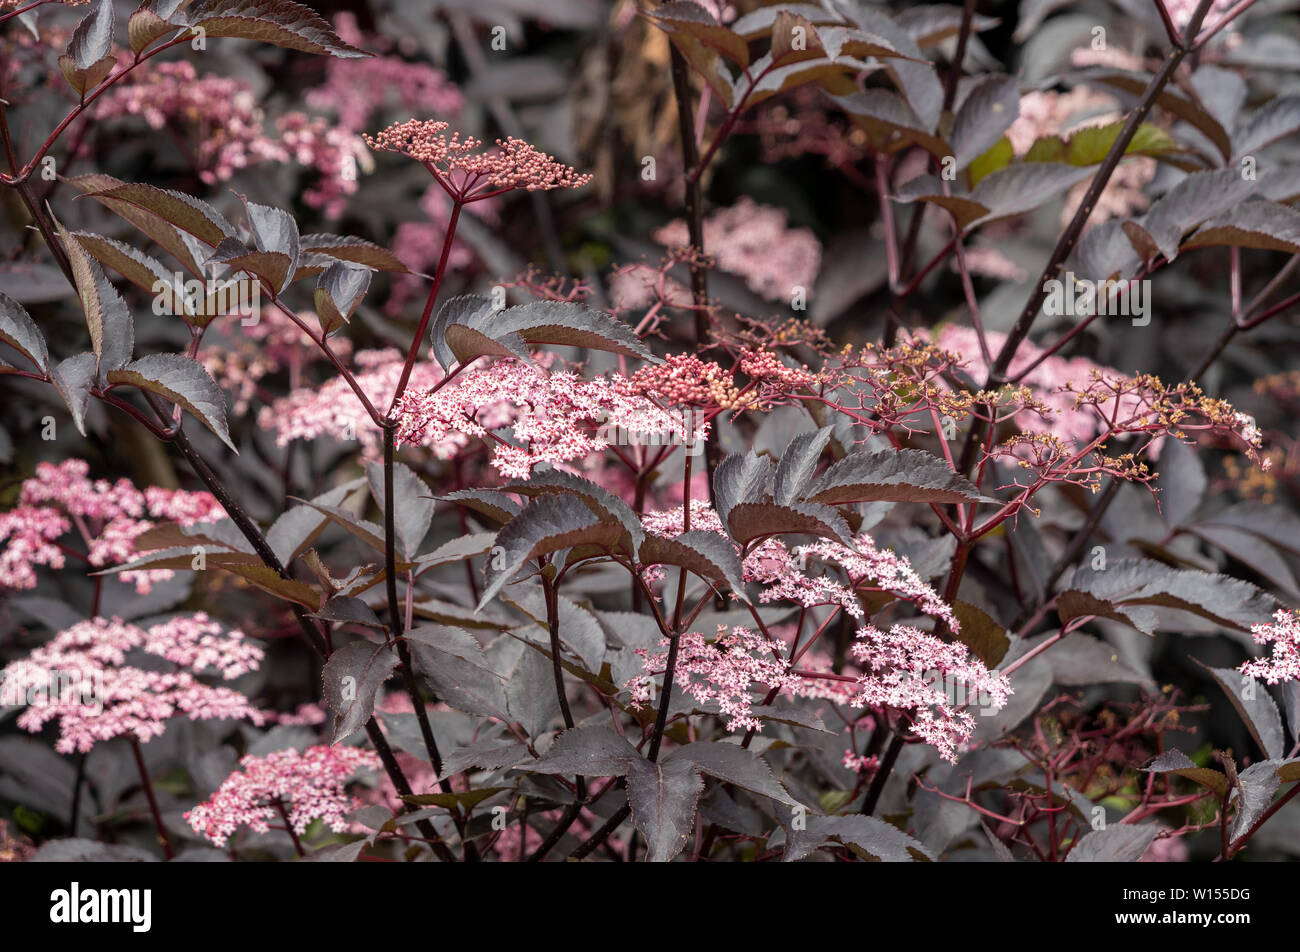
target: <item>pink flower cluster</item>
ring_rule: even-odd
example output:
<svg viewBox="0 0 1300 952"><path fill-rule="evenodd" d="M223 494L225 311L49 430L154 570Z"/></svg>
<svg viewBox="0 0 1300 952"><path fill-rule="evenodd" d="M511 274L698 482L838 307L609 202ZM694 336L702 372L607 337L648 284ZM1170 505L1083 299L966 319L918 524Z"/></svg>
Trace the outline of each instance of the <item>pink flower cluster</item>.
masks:
<svg viewBox="0 0 1300 952"><path fill-rule="evenodd" d="M179 126L183 130L193 130L197 144L194 155L201 179L209 184L227 180L238 170L263 161L284 161L284 151L264 133L263 113L257 105L249 84L240 80L214 75L199 76L193 64L185 59L172 62L154 63L134 72L101 96L96 107L98 119L138 116L156 130Z"/></svg>
<svg viewBox="0 0 1300 952"><path fill-rule="evenodd" d="M941 757L953 763L975 730L976 720L968 708L974 705L989 713L1003 709L1012 690L1006 676L990 671L960 643L950 643L912 627L896 625L887 633L869 625L862 627L849 652L864 666L853 704L902 711L908 718L912 732L937 749Z"/></svg>
<svg viewBox="0 0 1300 952"><path fill-rule="evenodd" d="M190 61L181 61L151 64L132 73L99 98L97 116L103 120L136 115L157 130L171 128L197 144L192 155L201 180L211 185L231 178L237 171L262 162L284 163L291 160L320 172L320 179L303 194L308 205L322 209L329 218L341 214L346 197L356 191L358 163L370 162L364 141L348 126L334 126L324 119L292 110L276 120L277 139L264 129L265 117L247 81L211 74L200 76Z"/></svg>
<svg viewBox="0 0 1300 952"><path fill-rule="evenodd" d="M787 227L787 213L778 208L760 205L743 196L734 206L717 212L705 220L703 230L704 250L722 270L741 276L752 290L770 300L790 299L796 288L803 288L809 297L820 266L821 246L810 229ZM689 245L688 227L683 220L677 220L655 231L655 239L666 246L680 247Z"/></svg>
<svg viewBox="0 0 1300 952"><path fill-rule="evenodd" d="M1247 677L1264 679L1269 685L1287 681L1300 681L1300 613L1279 609L1273 616L1274 622L1253 625L1251 630L1254 641L1259 645L1272 644L1271 656L1244 663L1238 670Z"/></svg>
<svg viewBox="0 0 1300 952"><path fill-rule="evenodd" d="M406 110L424 110L441 115L457 115L465 102L458 89L442 71L422 63L406 61L396 56L381 56L347 59L331 58L325 61L326 78L323 84L307 91L305 99L312 108L335 113L342 127L358 132L366 128L376 113L390 107L400 107Z"/></svg>
<svg viewBox="0 0 1300 952"><path fill-rule="evenodd" d="M582 187L591 181L592 175L581 173L538 150L524 140L513 137L496 141L496 148L481 152L483 141L470 137L461 138L459 131L447 137L448 123L437 120L412 120L387 127L376 136L365 136L371 149L396 152L423 163L446 190L464 203L478 201L515 189L532 191Z"/></svg>
<svg viewBox="0 0 1300 952"><path fill-rule="evenodd" d="M320 820L336 833L348 831L346 815L359 804L345 792L347 785L359 771L380 769L380 758L371 751L349 747L313 746L301 752L291 749L277 751L262 757L250 755L240 761L241 770L231 774L209 800L186 812L184 817L193 829L220 848L240 826L247 826L256 833L267 833L273 822L282 821L281 808L295 834L302 836L313 821Z"/></svg>
<svg viewBox="0 0 1300 952"><path fill-rule="evenodd" d="M410 387L398 405L398 442L430 446L436 455L445 457L472 437L494 441L493 467L506 477L527 478L540 463L566 464L601 451L622 440L668 440L683 430L682 420L645 397L628 393L625 379L615 373L587 380L568 370L547 371L505 358L487 367L469 370L445 388ZM507 443L493 432L510 426L515 443Z"/></svg>
<svg viewBox="0 0 1300 952"><path fill-rule="evenodd" d="M335 376L317 387L304 386L262 408L257 421L263 429L275 432L277 445L283 446L297 439L309 440L324 436L347 442L357 440L368 457L382 453L382 436L343 377ZM401 376L404 358L396 349L360 350L353 359L359 370L355 375L356 382L375 406L387 406ZM409 384L410 389L433 387L443 374L435 360L416 362Z"/></svg>
<svg viewBox="0 0 1300 952"><path fill-rule="evenodd" d="M148 487L143 493L124 478L113 483L88 478L89 464L82 460L70 459L58 464L38 462L35 476L22 483L18 506L0 516L0 586L27 589L36 587L35 567L63 568L66 549L57 541L75 527L87 549L86 562L97 568L129 561L140 554L134 541L160 519L187 525L224 519L225 511L210 493ZM139 594L147 594L155 583L173 577L170 569L147 569L120 573L121 580L134 582Z"/></svg>
<svg viewBox="0 0 1300 952"><path fill-rule="evenodd" d="M63 631L24 659L7 665L0 680L0 697L7 703L23 703L29 706L18 719L18 726L36 734L49 721L58 719L61 734L55 748L61 753L89 752L96 743L128 734L143 743L163 733L170 718L184 714L192 720L248 719L259 725L264 717L243 694L224 687L206 685L195 676L209 670L228 680L257 669L264 651L238 631L227 631L202 612L191 616L180 616L144 629L119 619L93 618ZM172 671L148 670L128 664L128 655L137 651L172 663Z"/></svg>
<svg viewBox="0 0 1300 952"><path fill-rule="evenodd" d="M719 625L715 640L709 641L698 631L680 636L673 686L686 692L702 704L717 702L722 715L728 718L727 731L762 730L762 721L753 714L752 686L758 684L771 688L794 688L801 679L790 673L790 662L784 657L785 645L748 628ZM642 706L652 704L656 677L665 674L669 641L665 638L659 643L660 651L636 649L643 662L644 674L629 681L625 687L631 692L634 702Z"/></svg>
<svg viewBox="0 0 1300 952"><path fill-rule="evenodd" d="M854 549L828 539L792 549L778 538L767 538L742 560L742 580L762 585L759 602L791 601L806 608L824 605L837 605L854 618L862 618L864 613L856 592L863 589L886 592L915 604L922 611L946 623L952 631L959 631L959 624L950 606L912 569L906 557L878 547L868 534L862 532L854 540ZM641 521L648 532L672 538L683 531L682 508L646 513ZM696 498L691 505L690 529L724 534L719 517L706 501ZM809 564L820 561L844 573L845 583L828 574L810 574Z"/></svg>

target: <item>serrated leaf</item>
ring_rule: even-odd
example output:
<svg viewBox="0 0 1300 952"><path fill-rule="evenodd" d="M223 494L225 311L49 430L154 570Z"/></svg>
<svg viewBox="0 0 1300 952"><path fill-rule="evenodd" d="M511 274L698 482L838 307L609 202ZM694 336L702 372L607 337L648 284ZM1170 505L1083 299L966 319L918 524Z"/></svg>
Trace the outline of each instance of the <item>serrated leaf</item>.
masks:
<svg viewBox="0 0 1300 952"><path fill-rule="evenodd" d="M1014 164L991 174L979 182L968 196L969 200L988 209L985 214L971 221L959 221L959 226L965 230L1035 209L1093 174L1092 168L1055 163L1038 163L1034 164Z"/></svg>
<svg viewBox="0 0 1300 952"><path fill-rule="evenodd" d="M89 351L66 358L51 370L51 381L69 409L74 425L82 436L86 435L84 420L91 389L95 382L97 363L95 355Z"/></svg>
<svg viewBox="0 0 1300 952"><path fill-rule="evenodd" d="M215 434L234 452L238 452L230 438L227 424L225 394L212 378L202 364L185 356L173 354L151 354L107 374L109 382L116 385L131 385L160 395L185 409Z"/></svg>
<svg viewBox="0 0 1300 952"><path fill-rule="evenodd" d="M386 553L386 548L383 527L359 517L336 505L319 503L290 496L291 500L302 503L322 514L330 521L336 524L380 553Z"/></svg>
<svg viewBox="0 0 1300 952"><path fill-rule="evenodd" d="M570 495L546 495L535 499L499 531L495 544L500 551L489 561L486 586L477 606L480 611L529 560L574 546L588 544L615 546L623 530L619 524L598 519L582 501Z"/></svg>
<svg viewBox="0 0 1300 952"><path fill-rule="evenodd" d="M282 513L267 530L267 540L273 552L283 565L287 566L295 559L314 541L329 520L321 513L310 506L304 505L289 509ZM340 504L359 484L358 480L325 492L313 498L312 503L330 506Z"/></svg>
<svg viewBox="0 0 1300 952"><path fill-rule="evenodd" d="M508 722L504 677L491 668L477 640L462 629L444 625L423 625L407 632L404 636L411 650L414 665L425 677L443 702L465 713L496 718Z"/></svg>
<svg viewBox="0 0 1300 952"><path fill-rule="evenodd" d="M810 534L832 539L850 547L853 545L852 533L842 515L831 506L815 503L799 503L789 506L779 506L771 502L740 503L729 510L726 526L732 539L743 545L764 536L787 534Z"/></svg>
<svg viewBox="0 0 1300 952"><path fill-rule="evenodd" d="M131 50L138 55L159 39L178 31L179 27L168 22L167 18L179 4L166 4L174 9L166 14L161 14L155 9L155 3L147 2L131 14L128 23L128 37Z"/></svg>
<svg viewBox="0 0 1300 952"><path fill-rule="evenodd" d="M501 524L507 523L522 511L520 504L504 493L491 490L459 490L448 494L436 497L439 501L446 501L468 508Z"/></svg>
<svg viewBox="0 0 1300 952"><path fill-rule="evenodd" d="M1206 767L1199 767L1185 754L1176 748L1162 753L1142 770L1153 773L1171 773L1191 780L1214 791L1220 798L1227 790L1227 777L1220 771Z"/></svg>
<svg viewBox="0 0 1300 952"><path fill-rule="evenodd" d="M1065 161L1072 165L1081 166L1097 165L1103 161L1118 138L1125 124L1125 120L1118 120L1103 126L1087 127L1076 131L1068 139L1065 149ZM1177 150L1177 144L1160 128L1149 123L1141 123L1123 152L1127 155L1156 155Z"/></svg>
<svg viewBox="0 0 1300 952"><path fill-rule="evenodd" d="M298 51L341 58L357 58L371 55L344 42L312 8L286 0L199 0L187 9L184 21L189 27L202 27L208 37L230 37L254 40Z"/></svg>
<svg viewBox="0 0 1300 952"><path fill-rule="evenodd" d="M525 649L521 654L517 663L506 679L506 691L507 709L512 719L520 724L527 736L538 737L560 715L561 711L556 691L552 663L536 651Z"/></svg>
<svg viewBox="0 0 1300 952"><path fill-rule="evenodd" d="M647 12L646 15L676 43L681 35L688 36L701 44L722 54L742 68L749 65L748 47L745 41L715 19L707 10L694 2L670 2Z"/></svg>
<svg viewBox="0 0 1300 952"><path fill-rule="evenodd" d="M930 131L928 123L900 96L888 89L873 88L847 96L830 96L871 139L874 148L878 151L893 153L913 144L923 148L938 159L952 154L952 149L946 140Z"/></svg>
<svg viewBox="0 0 1300 952"><path fill-rule="evenodd" d="M1300 254L1300 211L1279 203L1257 200L1242 203L1228 211L1205 222L1184 244L1183 249L1224 245L1285 252L1289 254Z"/></svg>
<svg viewBox="0 0 1300 952"><path fill-rule="evenodd" d="M214 248L218 246L226 239L235 237L234 227L207 202L182 193L141 183L129 183L109 187L90 193L98 200L113 200L137 207L190 234Z"/></svg>
<svg viewBox="0 0 1300 952"><path fill-rule="evenodd" d="M640 560L644 565L664 564L684 567L703 579L728 586L734 594L746 603L750 601L744 589L740 558L732 544L714 532L693 530L670 539L654 535L647 536L641 547Z"/></svg>
<svg viewBox="0 0 1300 952"><path fill-rule="evenodd" d="M1271 760L1280 759L1284 754L1285 736L1278 710L1265 686L1231 668L1213 668L1193 659L1201 667L1209 673L1224 691L1261 751Z"/></svg>
<svg viewBox="0 0 1300 952"><path fill-rule="evenodd" d="M725 527L732 508L741 503L761 501L771 477L772 465L770 461L751 452L744 454L733 454L722 461L717 467L714 474L714 495L716 512Z"/></svg>
<svg viewBox="0 0 1300 952"><path fill-rule="evenodd" d="M1163 89L1157 98L1157 105L1162 109L1190 123L1206 136L1226 159L1232 151L1229 136L1217 120L1197 102L1171 83ZM1070 78L1092 85L1098 85L1119 89L1136 97L1143 95L1150 82L1150 76L1143 73L1103 68L1081 70Z"/></svg>
<svg viewBox="0 0 1300 952"><path fill-rule="evenodd" d="M956 600L952 603L954 612L961 630L953 634L953 639L967 646L989 670L996 668L1006 654L1010 644L1006 628L999 624L984 611L966 601Z"/></svg>
<svg viewBox="0 0 1300 952"><path fill-rule="evenodd" d="M548 751L538 760L525 766L529 771L546 774L572 774L590 777L624 776L628 771L631 763L643 759L634 746L606 725L578 726L560 733Z"/></svg>
<svg viewBox="0 0 1300 952"><path fill-rule="evenodd" d="M92 261L80 243L56 220L55 225L67 255L86 321L97 363L96 377L99 382L105 381L107 373L123 367L131 358L134 346L133 321L129 310L119 294L107 279L99 265Z"/></svg>
<svg viewBox="0 0 1300 952"><path fill-rule="evenodd" d="M155 308L164 307L170 313L180 315L188 320L194 317L183 287L177 283L177 275L170 273L156 259L124 243L105 236L84 232L71 233L88 253L106 267L113 269L132 283L156 297Z"/></svg>
<svg viewBox="0 0 1300 952"><path fill-rule="evenodd" d="M314 302L323 336L330 336L347 322L363 300L370 284L372 272L367 268L338 261L321 272L314 290Z"/></svg>
<svg viewBox="0 0 1300 952"><path fill-rule="evenodd" d="M834 428L828 426L811 433L800 434L793 439L782 454L773 476L773 499L778 505L787 506L798 501L812 480L813 475Z"/></svg>
<svg viewBox="0 0 1300 952"><path fill-rule="evenodd" d="M23 354L43 373L49 371L49 360L48 349L44 336L26 310L17 301L0 291L0 339Z"/></svg>
<svg viewBox="0 0 1300 952"><path fill-rule="evenodd" d="M335 650L326 662L322 676L325 701L336 714L333 727L332 743L337 743L359 730L372 716L376 694L395 669L398 660L396 655L389 647L356 640Z"/></svg>
<svg viewBox="0 0 1300 952"><path fill-rule="evenodd" d="M952 471L944 461L923 451L911 449L899 450L886 449L878 451L859 450L851 452L830 467L812 485L805 498L809 502L839 505L853 502L892 501L938 503L960 503L985 500L981 493L967 480Z"/></svg>
<svg viewBox="0 0 1300 952"><path fill-rule="evenodd" d="M1100 830L1091 831L1078 840L1066 858L1066 862L1137 862L1154 841L1158 828L1154 823L1142 824L1114 824Z"/></svg>
<svg viewBox="0 0 1300 952"><path fill-rule="evenodd" d="M791 796L773 775L769 766L759 755L738 745L722 742L693 742L673 751L667 759L689 761L701 772L760 796L768 797L791 808L803 806Z"/></svg>
<svg viewBox="0 0 1300 952"><path fill-rule="evenodd" d="M598 484L584 478L554 469L535 471L529 479L507 483L499 491L531 497L535 497L547 494L568 494L580 497L599 518L617 520L629 536L634 559L645 535L641 521L632 508L620 498Z"/></svg>
<svg viewBox="0 0 1300 952"><path fill-rule="evenodd" d="M1300 96L1276 96L1257 110L1233 138L1233 155L1236 159L1253 154L1271 144L1294 134L1300 130Z"/></svg>
<svg viewBox="0 0 1300 952"><path fill-rule="evenodd" d="M697 804L704 787L703 780L691 762L671 759L657 764L638 758L630 761L627 776L627 795L634 825L647 842L647 862L669 862L684 848L694 827Z"/></svg>
<svg viewBox="0 0 1300 952"><path fill-rule="evenodd" d="M375 270L400 273L409 273L409 269L389 250L359 237L316 233L300 237L301 254L319 254L360 265Z"/></svg>
<svg viewBox="0 0 1300 952"><path fill-rule="evenodd" d="M462 561L485 553L490 550L495 541L496 532L481 532L453 538L430 552L415 559L418 573L438 565Z"/></svg>
<svg viewBox="0 0 1300 952"><path fill-rule="evenodd" d="M181 231L158 215L136 205L119 199L106 198L101 194L106 190L127 184L114 177L100 174L90 174L61 179L102 204L106 208L129 222L175 257L186 270L196 275L202 275L201 261L207 252L197 253L196 240L187 232Z"/></svg>
<svg viewBox="0 0 1300 952"><path fill-rule="evenodd" d="M829 842L836 841L881 862L913 862L919 856L930 858L929 852L923 844L880 818L858 815L854 816L811 816L806 818L806 830L800 831L787 828L787 842L783 857L784 862L798 861Z"/></svg>
<svg viewBox="0 0 1300 952"><path fill-rule="evenodd" d="M63 74L75 91L82 96L106 77L116 64L116 60L111 54L114 24L114 13L112 0L95 0L94 5L74 30L65 54L59 57L59 65Z"/></svg>

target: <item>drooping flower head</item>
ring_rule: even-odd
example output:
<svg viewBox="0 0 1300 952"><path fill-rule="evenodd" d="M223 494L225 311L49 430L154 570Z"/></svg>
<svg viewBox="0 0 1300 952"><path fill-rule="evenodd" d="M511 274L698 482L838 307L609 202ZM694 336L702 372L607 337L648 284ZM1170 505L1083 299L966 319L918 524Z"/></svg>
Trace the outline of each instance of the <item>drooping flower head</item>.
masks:
<svg viewBox="0 0 1300 952"><path fill-rule="evenodd" d="M992 713L1004 707L1012 691L1007 677L991 671L962 644L945 641L910 626L894 625L888 633L869 625L862 627L849 653L864 667L853 702L859 706L897 710L905 715L913 733L935 748L944 759L954 764L978 724L970 708Z"/></svg>
<svg viewBox="0 0 1300 952"><path fill-rule="evenodd" d="M246 755L240 762L241 769L228 777L210 799L183 814L193 829L219 847L242 825L258 833L266 833L274 822L282 822L280 808L284 810L293 831L302 836L313 821L321 820L336 833L348 830L346 815L359 804L346 791L347 785L359 771L380 769L380 758L372 751L348 747L314 746L302 752L292 749L277 751L265 756Z"/></svg>
<svg viewBox="0 0 1300 952"><path fill-rule="evenodd" d="M0 703L28 705L16 723L33 734L55 719L61 728L56 748L60 753L89 752L97 743L124 735L144 743L162 734L171 718L186 715L192 720L248 719L259 725L264 718L245 695L226 687L208 685L197 678L200 673L214 672L227 681L259 668L264 651L238 631L228 631L203 613L173 618L145 629L116 618L93 618L68 628L21 660L8 665L0 676ZM153 656L148 669L131 663L135 655Z"/></svg>
<svg viewBox="0 0 1300 952"><path fill-rule="evenodd" d="M592 175L581 173L538 150L524 140L513 137L497 141L495 149L484 150L482 141L472 137L461 137L459 131L447 137L448 124L441 120L412 120L387 127L376 136L365 136L370 149L397 152L422 163L449 194L463 203L478 201L516 189L532 191L582 187L591 181Z"/></svg>

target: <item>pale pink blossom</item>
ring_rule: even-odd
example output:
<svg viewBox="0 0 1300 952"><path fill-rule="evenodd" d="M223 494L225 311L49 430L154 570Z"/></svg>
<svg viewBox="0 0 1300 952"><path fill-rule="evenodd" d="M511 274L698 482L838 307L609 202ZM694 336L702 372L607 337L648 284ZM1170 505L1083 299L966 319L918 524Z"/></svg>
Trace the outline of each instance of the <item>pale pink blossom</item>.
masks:
<svg viewBox="0 0 1300 952"><path fill-rule="evenodd" d="M735 205L717 212L705 219L703 231L704 252L717 262L719 268L743 277L752 290L770 300L790 299L798 287L809 297L820 266L821 246L810 229L788 227L786 211L758 204L748 197L742 197ZM690 244L686 222L677 220L659 229L653 237L662 244L672 247L684 247Z"/></svg>
<svg viewBox="0 0 1300 952"><path fill-rule="evenodd" d="M1287 610L1279 610L1273 615L1274 621L1252 625L1251 633L1256 644L1263 645L1271 644L1271 655L1243 663L1238 670L1247 677L1263 679L1270 685L1286 681L1300 680L1300 614Z"/></svg>
<svg viewBox="0 0 1300 952"><path fill-rule="evenodd" d="M229 688L205 684L195 676L209 670L228 680L258 668L264 652L238 631L228 631L201 613L162 622L146 630L116 618L93 618L66 629L25 658L7 665L0 677L0 697L7 703L28 705L17 721L20 728L36 734L49 721L58 720L61 735L55 746L60 753L89 752L97 743L126 735L144 743L162 734L172 717L186 716L193 720L247 719L259 725L264 717L243 694ZM162 671L137 667L128 663L130 654L137 652L170 662L174 669Z"/></svg>
<svg viewBox="0 0 1300 952"><path fill-rule="evenodd" d="M869 625L860 628L849 653L864 667L853 703L859 706L900 711L906 717L912 732L935 748L943 759L954 763L974 732L977 722L969 707L976 704L982 712L992 713L1002 709L1012 691L1007 677L990 671L959 642L948 642L909 626L895 625L887 633Z"/></svg>
<svg viewBox="0 0 1300 952"><path fill-rule="evenodd" d="M273 823L283 823L282 808L294 833L302 836L312 822L319 820L335 832L347 832L347 815L360 803L346 792L347 786L359 772L379 770L380 758L372 751L350 747L313 746L302 752L292 749L277 751L262 757L249 755L240 760L240 770L230 775L208 801L197 805L183 816L193 829L220 848L241 825L257 833L266 833Z"/></svg>

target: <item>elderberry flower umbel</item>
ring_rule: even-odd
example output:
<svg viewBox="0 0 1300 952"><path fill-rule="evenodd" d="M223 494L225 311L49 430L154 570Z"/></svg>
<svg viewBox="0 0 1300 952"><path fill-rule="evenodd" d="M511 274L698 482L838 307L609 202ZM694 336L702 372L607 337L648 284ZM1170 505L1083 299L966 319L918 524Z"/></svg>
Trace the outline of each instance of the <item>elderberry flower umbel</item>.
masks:
<svg viewBox="0 0 1300 952"><path fill-rule="evenodd" d="M895 625L886 633L868 624L858 630L857 640L850 648L850 653L864 668L853 703L859 706L902 711L913 733L936 749L942 758L954 764L973 733L977 724L971 706L990 713L1003 709L1012 690L1006 676L990 671L960 643L945 641L910 626Z"/></svg>
<svg viewBox="0 0 1300 952"><path fill-rule="evenodd" d="M17 506L0 516L0 587L30 589L37 586L35 567L64 568L68 548L58 540L75 529L87 551L81 556L89 566L99 568L129 561L146 551L136 543L140 536L157 525L154 520L168 520L184 526L225 519L225 510L210 493L148 487L142 492L124 478L113 482L89 479L89 466L84 460L70 459L58 464L38 462L35 476L23 482ZM174 576L171 569L142 569L119 573L120 580L134 583L139 594L148 594L154 584Z"/></svg>
<svg viewBox="0 0 1300 952"><path fill-rule="evenodd" d="M1272 644L1271 656L1246 662L1239 669L1240 673L1252 678L1261 678L1271 685L1286 681L1300 681L1300 614L1286 610L1279 610L1273 615L1274 621L1253 625L1251 630L1254 641L1259 645Z"/></svg>
<svg viewBox="0 0 1300 952"><path fill-rule="evenodd" d="M277 751L265 756L247 755L240 762L241 770L231 774L209 800L196 806L183 815L193 829L219 847L242 825L258 833L268 832L272 822L283 822L282 808L294 833L302 836L313 821L320 820L335 832L345 832L348 827L345 815L359 805L344 789L358 771L379 769L381 760L371 751L348 747L314 746L302 752L292 749Z"/></svg>
<svg viewBox="0 0 1300 952"><path fill-rule="evenodd" d="M462 203L477 201L515 189L532 191L582 187L591 181L592 175L581 173L538 150L524 140L513 137L496 141L496 148L482 151L483 142L473 137L462 138L458 132L447 137L448 124L441 120L411 120L388 127L376 136L365 136L370 149L397 152L422 163L449 194Z"/></svg>
<svg viewBox="0 0 1300 952"><path fill-rule="evenodd" d="M171 718L184 715L193 720L247 719L259 725L264 717L243 694L226 687L206 685L196 675L211 670L227 681L259 668L264 651L238 631L229 631L203 613L189 616L178 616L145 629L116 618L93 618L66 629L24 659L9 664L0 675L0 696L5 704L28 704L16 723L23 729L37 734L49 720L58 720L61 735L55 746L60 753L88 752L99 742L130 735L142 743L162 734ZM128 663L133 655L152 656L147 668Z"/></svg>

